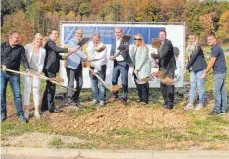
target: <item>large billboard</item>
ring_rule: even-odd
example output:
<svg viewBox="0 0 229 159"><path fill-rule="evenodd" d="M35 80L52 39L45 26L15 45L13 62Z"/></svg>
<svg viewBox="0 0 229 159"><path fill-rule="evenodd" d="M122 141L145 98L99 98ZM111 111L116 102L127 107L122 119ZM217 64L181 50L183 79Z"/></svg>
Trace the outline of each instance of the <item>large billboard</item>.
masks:
<svg viewBox="0 0 229 159"><path fill-rule="evenodd" d="M106 45L107 49L107 57L111 56L110 55L111 43L114 36L114 28L119 27L123 30L123 34L127 34L132 36L129 42L130 46L130 51L133 43L133 36L138 33L142 35L146 44L151 51L151 42L152 38L158 38L159 32L161 29L166 30L167 34L167 38L172 41L174 47L178 48L180 53L178 58L180 65L178 68L181 76L179 81L174 85L177 87L182 87L184 82L182 72L184 64L185 52L185 27L184 23L129 23L131 24L125 23L113 23L107 24L107 23L83 22L60 22L60 40L62 47L67 47L68 41L74 37L76 28L81 28L84 33L84 37L92 37L93 33L98 32L101 36L101 41ZM84 81L83 88L91 88L90 82L89 71L87 68L83 68L83 79ZM113 64L113 61L108 60L106 76L106 82L111 84ZM61 77L65 79L65 85L67 85L67 78L65 65L63 61L61 63L60 73ZM130 67L128 77L128 86L132 88L136 87L133 79L132 74L133 69ZM160 83L159 79L155 78L149 82L150 86L156 88L160 87ZM154 68L152 64L152 72L158 71L158 68ZM118 83L121 83L120 78Z"/></svg>

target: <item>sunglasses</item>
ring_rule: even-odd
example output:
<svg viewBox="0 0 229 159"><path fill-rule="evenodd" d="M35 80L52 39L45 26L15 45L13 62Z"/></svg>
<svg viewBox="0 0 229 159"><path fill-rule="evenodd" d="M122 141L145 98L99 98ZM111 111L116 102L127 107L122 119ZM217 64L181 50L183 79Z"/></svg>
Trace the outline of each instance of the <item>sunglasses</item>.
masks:
<svg viewBox="0 0 229 159"><path fill-rule="evenodd" d="M138 39L134 38L134 40L138 40L141 41L143 39Z"/></svg>

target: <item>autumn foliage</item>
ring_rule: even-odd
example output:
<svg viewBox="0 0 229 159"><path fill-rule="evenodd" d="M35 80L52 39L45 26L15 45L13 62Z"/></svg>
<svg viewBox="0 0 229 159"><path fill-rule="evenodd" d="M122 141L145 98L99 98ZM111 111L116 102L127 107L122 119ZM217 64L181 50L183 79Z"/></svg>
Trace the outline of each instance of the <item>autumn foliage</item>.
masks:
<svg viewBox="0 0 229 159"><path fill-rule="evenodd" d="M229 42L229 1L222 1L206 0L202 1L190 0L20 0L14 1L6 0L2 1L1 18L1 24L2 40L6 40L7 33L12 30L21 30L24 42L30 41L35 33L39 32L45 34L47 33L48 28L58 28L60 21L103 21L110 22L114 21L127 22L186 22L187 27L186 30L186 34L193 32L200 35L200 41L204 42L208 33L211 32L215 32L223 44Z"/></svg>

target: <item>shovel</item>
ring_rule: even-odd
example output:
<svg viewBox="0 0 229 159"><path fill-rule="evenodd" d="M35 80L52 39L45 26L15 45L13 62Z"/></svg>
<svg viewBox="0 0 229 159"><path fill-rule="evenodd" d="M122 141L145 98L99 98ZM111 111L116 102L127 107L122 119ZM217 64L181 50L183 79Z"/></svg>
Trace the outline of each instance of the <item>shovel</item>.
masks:
<svg viewBox="0 0 229 159"><path fill-rule="evenodd" d="M149 81L153 80L154 78L154 76L150 76L142 79L137 75L135 74L137 78L136 80L135 78L136 83L139 84L145 84Z"/></svg>
<svg viewBox="0 0 229 159"><path fill-rule="evenodd" d="M118 91L121 87L122 86L118 85L113 86L109 84L108 84L97 74L95 75L102 84L108 89L112 92ZM93 74L94 71L88 66L87 67Z"/></svg>
<svg viewBox="0 0 229 159"><path fill-rule="evenodd" d="M70 89L74 91L76 91L76 89L69 87L65 86L58 82L64 82L64 79L62 78L57 77L51 78L49 78L43 75L38 75L40 76L36 76L39 78L47 81L47 80L64 88ZM32 70L29 70L32 72L37 74L38 73Z"/></svg>
<svg viewBox="0 0 229 159"><path fill-rule="evenodd" d="M87 42L88 42L90 38L85 37L83 38L77 43L78 47L76 48L77 50L81 47ZM66 56L66 60L72 53L74 53L76 52L72 52L70 53Z"/></svg>

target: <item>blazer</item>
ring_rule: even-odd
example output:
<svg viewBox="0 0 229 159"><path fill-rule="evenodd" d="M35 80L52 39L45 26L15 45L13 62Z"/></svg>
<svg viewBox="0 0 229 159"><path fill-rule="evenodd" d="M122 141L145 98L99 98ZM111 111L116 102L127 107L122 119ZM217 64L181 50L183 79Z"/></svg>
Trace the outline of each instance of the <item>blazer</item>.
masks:
<svg viewBox="0 0 229 159"><path fill-rule="evenodd" d="M46 54L46 50L44 48L40 48L38 55L39 55L38 64L38 72L41 73L43 69L44 65L45 58ZM33 46L31 44L27 44L24 48L25 48L25 52L28 63L29 61L29 64L32 58L32 54L34 50Z"/></svg>
<svg viewBox="0 0 229 159"><path fill-rule="evenodd" d="M45 44L44 48L46 49L46 54L44 67L43 71L47 71L55 74L56 73L59 71L60 67L60 60L62 60L62 56L58 54L60 53L64 53L68 52L68 48L62 48L58 47L54 41L50 39L49 38Z"/></svg>
<svg viewBox="0 0 229 159"><path fill-rule="evenodd" d="M120 65L126 67L126 65L131 65L132 63L129 53L129 49L127 50L122 51L121 50L120 55L123 57L124 61L118 61L114 60L114 67L118 65ZM112 41L111 51L110 52L110 56L114 56L114 55L116 52L116 40L115 37ZM121 41L120 45L129 45L128 42L125 42Z"/></svg>
<svg viewBox="0 0 229 159"><path fill-rule="evenodd" d="M131 53L131 58L133 63L134 69L138 71L138 75L141 79L145 78L149 76L151 72L151 66L149 58L149 48L148 50L147 46L143 46L145 47L132 47Z"/></svg>
<svg viewBox="0 0 229 159"><path fill-rule="evenodd" d="M174 56L173 47L173 46L170 40L166 39L165 40L163 44L159 49L159 54L153 54L153 56L155 59L159 59L159 71L161 71L165 72L166 75L170 75L174 76L174 72L176 69L176 61Z"/></svg>
<svg viewBox="0 0 229 159"><path fill-rule="evenodd" d="M199 46L197 46L196 50L191 54L190 59L186 67L187 70L196 71L198 71L206 68L207 66L206 60L205 60L202 48Z"/></svg>

